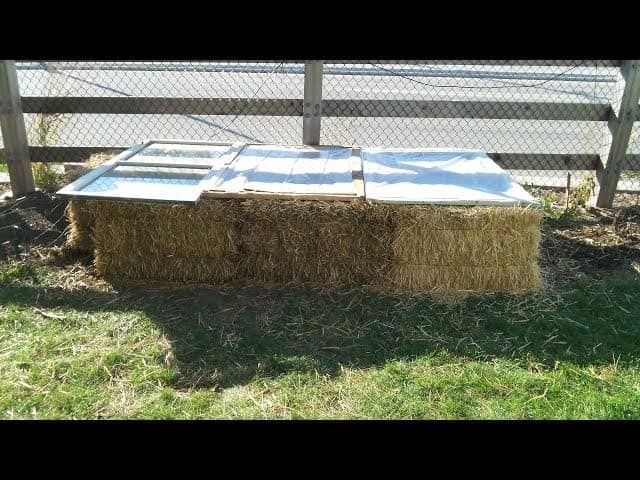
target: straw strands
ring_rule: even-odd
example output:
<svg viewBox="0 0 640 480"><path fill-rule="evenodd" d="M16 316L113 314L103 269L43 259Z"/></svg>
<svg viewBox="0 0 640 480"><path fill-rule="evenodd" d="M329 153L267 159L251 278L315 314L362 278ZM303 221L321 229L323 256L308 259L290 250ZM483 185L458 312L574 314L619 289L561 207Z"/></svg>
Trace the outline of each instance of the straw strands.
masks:
<svg viewBox="0 0 640 480"><path fill-rule="evenodd" d="M94 247L92 237L92 232L95 221L95 217L93 213L93 202L79 201L69 201L65 212L70 222L70 230L65 243L64 248L70 250L74 250L88 252L92 252Z"/></svg>
<svg viewBox="0 0 640 480"><path fill-rule="evenodd" d="M524 290L538 288L541 280L537 262L540 242L540 211L532 208L508 207L397 206L390 207L394 221L394 231L392 249L393 266L388 279L390 284L402 290L471 290L475 291L498 290Z"/></svg>
<svg viewBox="0 0 640 480"><path fill-rule="evenodd" d="M385 290L407 291L458 290L527 290L540 286L540 275L537 263L540 238L540 213L537 209L514 207L458 207L423 205L388 205L359 202L308 201L263 199L218 199L204 198L195 206L187 206L113 202L87 202L70 208L73 226L69 241L85 245L87 236L94 241L97 271L108 276L177 281L196 281L216 284L235 281L265 283L311 282L326 285L366 285Z"/></svg>

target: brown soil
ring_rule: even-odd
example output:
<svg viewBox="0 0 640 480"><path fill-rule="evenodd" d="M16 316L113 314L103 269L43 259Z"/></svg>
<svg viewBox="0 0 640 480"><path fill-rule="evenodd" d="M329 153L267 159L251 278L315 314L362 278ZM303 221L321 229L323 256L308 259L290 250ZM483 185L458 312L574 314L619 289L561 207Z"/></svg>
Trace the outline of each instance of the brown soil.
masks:
<svg viewBox="0 0 640 480"><path fill-rule="evenodd" d="M40 250L61 245L64 241L65 233L68 223L64 213L67 204L67 200L42 192L36 192L29 195L0 203L0 260L8 257L19 258L28 256L32 250Z"/></svg>

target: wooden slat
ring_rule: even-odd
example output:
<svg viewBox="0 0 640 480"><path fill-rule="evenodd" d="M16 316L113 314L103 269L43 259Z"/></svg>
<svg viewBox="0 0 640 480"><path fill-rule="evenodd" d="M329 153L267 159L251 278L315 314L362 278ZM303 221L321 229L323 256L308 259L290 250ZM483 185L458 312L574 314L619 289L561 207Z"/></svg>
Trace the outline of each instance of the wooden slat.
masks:
<svg viewBox="0 0 640 480"><path fill-rule="evenodd" d="M324 116L343 117L384 117L518 119L604 121L609 119L611 108L607 103L508 102L476 101L397 100L323 100L321 109ZM301 116L303 112L303 101L299 99L273 99L171 98L125 97L22 97L24 113L80 113L103 114L175 114Z"/></svg>
<svg viewBox="0 0 640 480"><path fill-rule="evenodd" d="M437 59L439 60L402 61L401 64L459 65L476 65L499 66L584 66L615 67L620 66L622 60L551 60L547 59L535 60L473 60L461 59L447 60ZM400 62L396 61L382 60L374 62L380 64L396 64ZM353 60L351 63L362 63L362 60ZM342 59L339 63L349 63ZM333 63L329 60L325 60L326 63Z"/></svg>
<svg viewBox="0 0 640 480"><path fill-rule="evenodd" d="M622 163L622 167L621 170L636 171L640 171L640 154L627 154L625 159Z"/></svg>
<svg viewBox="0 0 640 480"><path fill-rule="evenodd" d="M303 99L257 99L235 98L185 98L131 97L34 97L22 97L24 113L74 113L97 114L188 114L211 115L240 115L301 116L303 109Z"/></svg>
<svg viewBox="0 0 640 480"><path fill-rule="evenodd" d="M394 117L417 118L457 118L557 120L604 121L609 119L611 108L609 104L535 102L507 102L473 101L399 100L323 100L322 105L323 117Z"/></svg>
<svg viewBox="0 0 640 480"><path fill-rule="evenodd" d="M573 169L578 170L591 170L596 169L600 162L599 156L595 154L559 154L537 153L513 153L491 152L487 154L503 168L508 169L561 170ZM77 163L86 161L92 154L104 152L115 153L125 150L125 147L115 147L30 147L32 162L54 162ZM3 152L0 148L0 162L3 162ZM629 155L634 163L637 156Z"/></svg>
<svg viewBox="0 0 640 480"><path fill-rule="evenodd" d="M12 192L15 197L35 191L35 187L28 146L28 140L23 115L15 62L6 60L0 62L0 99L2 99L2 112L0 112L0 127L6 151L9 176Z"/></svg>
<svg viewBox="0 0 640 480"><path fill-rule="evenodd" d="M595 154L554 154L532 153L503 153L491 152L487 154L503 169L530 170L593 170L597 168L600 162L599 155Z"/></svg>
<svg viewBox="0 0 640 480"><path fill-rule="evenodd" d="M281 193L262 192L254 191L233 192L211 191L204 191L201 197L220 198L238 198L247 199L251 198L262 199L274 199L297 200L314 200L321 201L325 200L334 201L353 201L359 198L354 195L319 194Z"/></svg>
<svg viewBox="0 0 640 480"><path fill-rule="evenodd" d="M356 196L360 198L365 198L365 187L362 167L361 150L360 148L352 148L352 155L350 158L353 184Z"/></svg>
<svg viewBox="0 0 640 480"><path fill-rule="evenodd" d="M92 155L98 153L105 153L115 155L129 148L123 146L117 147L111 146L103 147L49 146L44 147L32 146L29 149L32 162L53 163L83 163ZM0 161L4 161L3 153L0 149Z"/></svg>
<svg viewBox="0 0 640 480"><path fill-rule="evenodd" d="M623 92L619 99L613 104L608 124L611 134L601 149L600 155L603 160L604 167L596 170L596 183L593 196L589 203L598 207L611 208L616 191L622 165L626 160L626 155L640 98L640 61L635 60L624 62L619 74L616 89Z"/></svg>

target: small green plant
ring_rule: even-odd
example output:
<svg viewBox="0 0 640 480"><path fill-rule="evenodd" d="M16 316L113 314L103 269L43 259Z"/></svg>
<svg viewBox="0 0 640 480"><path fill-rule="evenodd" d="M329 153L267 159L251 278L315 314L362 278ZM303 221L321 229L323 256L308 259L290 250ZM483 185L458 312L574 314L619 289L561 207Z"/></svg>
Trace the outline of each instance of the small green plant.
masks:
<svg viewBox="0 0 640 480"><path fill-rule="evenodd" d="M540 201L541 207L546 216L555 216L557 209L555 206L556 200L557 202L557 197L555 193L550 193L541 198Z"/></svg>
<svg viewBox="0 0 640 480"><path fill-rule="evenodd" d="M550 193L540 199L541 208L546 219L553 220L562 220L575 218L579 212L578 208L574 205L572 205L567 208L562 208L557 205L558 199L556 193Z"/></svg>
<svg viewBox="0 0 640 480"><path fill-rule="evenodd" d="M27 133L29 145L48 146L56 144L64 127L70 118L70 114L56 113L39 113L33 116L33 120L30 124ZM62 187L65 182L65 178L63 165L58 163L34 163L32 169L36 186L42 190L48 192L53 192ZM70 91L61 89L55 85L60 85L61 78L52 79L50 76L46 77L55 83L50 83L46 89L46 96L64 97L69 95Z"/></svg>
<svg viewBox="0 0 640 480"><path fill-rule="evenodd" d="M32 168L35 184L43 191L52 193L60 189L65 182L65 178L64 174L60 169L60 165L58 164L43 163L33 164Z"/></svg>
<svg viewBox="0 0 640 480"><path fill-rule="evenodd" d="M29 143L44 146L54 144L59 136L61 128L69 118L63 114L37 114L34 121L29 130ZM57 163L41 163L33 163L32 169L36 185L42 190L48 192L53 192L61 188L65 181L62 165Z"/></svg>
<svg viewBox="0 0 640 480"><path fill-rule="evenodd" d="M583 179L579 185L571 190L570 195L570 203L573 204L573 207L582 207L584 208L591 197L595 192L595 180L592 176L588 176Z"/></svg>

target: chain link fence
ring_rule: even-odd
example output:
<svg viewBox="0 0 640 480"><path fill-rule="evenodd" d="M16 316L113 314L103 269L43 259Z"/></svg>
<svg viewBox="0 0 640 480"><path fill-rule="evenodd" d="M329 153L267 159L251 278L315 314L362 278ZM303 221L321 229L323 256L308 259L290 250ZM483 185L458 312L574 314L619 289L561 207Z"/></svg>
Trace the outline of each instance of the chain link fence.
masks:
<svg viewBox="0 0 640 480"><path fill-rule="evenodd" d="M525 161L505 166L523 184L564 188L568 172L575 184L594 174L589 162L597 155L606 156L609 137L603 111L620 100L619 68L608 62L560 62L556 65L533 65L529 62L486 62L482 64L439 61L356 61L324 61L322 87L323 102L321 144L399 147L445 147L479 149L495 154L495 158L508 158L510 154L531 154ZM262 143L300 144L302 136L302 100L304 96L304 61L232 62L17 62L17 68L30 146L127 147L146 138L165 138ZM56 113L69 109L69 99L88 97L100 104L99 113ZM626 169L621 175L619 190L640 191L640 174ZM628 153L640 153L640 125L636 122ZM269 99L291 100L274 114ZM28 104L43 97L49 98L45 111ZM211 106L207 99L227 99L229 104ZM565 155L569 160L559 167L557 155ZM151 113L126 113L128 107ZM52 157L43 160L61 161Z"/></svg>
<svg viewBox="0 0 640 480"><path fill-rule="evenodd" d="M264 115L246 115L241 111L233 115L208 115L204 104L199 109L197 99L228 98L257 99L303 98L304 64L300 63L298 69L285 69L285 62L229 64L219 63L146 62L142 63L88 62L52 62L44 64L18 64L18 76L22 97L60 97L59 104L63 106L67 97L106 97L113 100L113 113L109 113L109 101L102 103L104 114L66 114L58 115L24 114L31 145L92 146L127 147L146 138L196 139L210 141L241 141L259 143L299 143L300 120L295 109L278 116ZM146 98L144 107L158 112L171 99L177 100L173 105L187 105L193 113L176 115L172 114L117 114L121 110L116 102L118 97ZM55 109L55 102L49 106Z"/></svg>
<svg viewBox="0 0 640 480"><path fill-rule="evenodd" d="M618 185L618 190L629 193L634 193L636 197L636 203L640 204L640 173L637 169L637 165L640 164L640 122L635 122L631 135L627 152L628 158L623 164L623 168ZM634 154L636 157L635 161L629 160L629 156L633 156ZM631 170L632 166L635 162L636 170ZM639 104L637 111L640 112L640 106Z"/></svg>
<svg viewBox="0 0 640 480"><path fill-rule="evenodd" d="M341 118L323 118L323 143L352 143L401 147L447 147L480 149L489 152L545 154L598 154L605 146L606 123L594 121L481 118L474 114L471 103L484 103L482 115L500 118L505 102L533 103L544 102L559 105L557 113L551 105L550 114L570 116L573 104L576 110L582 105L610 103L615 94L617 68L604 66L575 66L485 65L426 64L416 65L372 61L361 66L367 75L353 76L324 74L323 98L327 100L353 97L397 101L397 117L378 116ZM561 187L565 185L568 171L577 181L593 172L582 170L556 170L543 159L536 163L532 162L526 168L510 171L521 183ZM412 118L415 106L410 101L432 101L430 114L437 118ZM452 102L469 102L467 118L450 118L459 114ZM349 64L327 64L325 68L345 67ZM563 103L569 107L559 112Z"/></svg>

